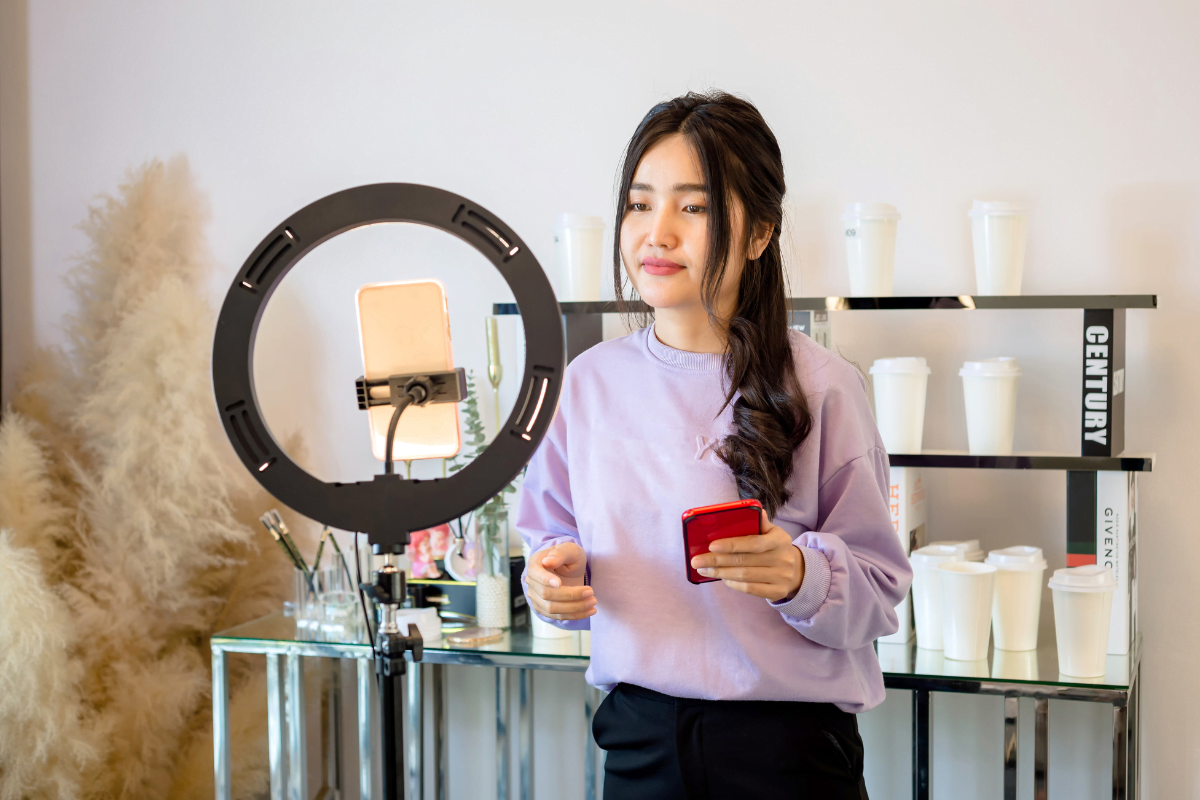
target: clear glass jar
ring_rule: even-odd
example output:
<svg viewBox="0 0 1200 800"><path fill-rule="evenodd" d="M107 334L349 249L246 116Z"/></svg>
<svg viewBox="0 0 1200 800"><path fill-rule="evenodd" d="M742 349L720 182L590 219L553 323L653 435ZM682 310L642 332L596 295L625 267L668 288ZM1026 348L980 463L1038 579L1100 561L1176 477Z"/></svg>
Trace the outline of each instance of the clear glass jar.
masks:
<svg viewBox="0 0 1200 800"><path fill-rule="evenodd" d="M320 616L320 607L318 601L318 589L314 577L306 571L294 568L293 573L294 599L292 603L292 611L295 621L297 635L307 639L311 638L319 628Z"/></svg>
<svg viewBox="0 0 1200 800"><path fill-rule="evenodd" d="M497 497L475 512L476 580L476 614L478 627L508 629L511 625L511 572L510 568L508 512L507 506Z"/></svg>

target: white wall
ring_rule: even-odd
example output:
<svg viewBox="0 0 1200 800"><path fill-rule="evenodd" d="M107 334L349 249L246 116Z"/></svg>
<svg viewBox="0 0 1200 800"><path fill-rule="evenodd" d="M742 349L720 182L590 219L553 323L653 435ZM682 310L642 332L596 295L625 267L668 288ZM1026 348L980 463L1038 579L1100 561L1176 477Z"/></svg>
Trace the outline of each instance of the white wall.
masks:
<svg viewBox="0 0 1200 800"><path fill-rule="evenodd" d="M838 215L848 200L887 200L903 212L897 258L896 294L959 294L973 290L966 208L975 196L1023 200L1033 207L1026 293L1158 292L1161 309L1129 313L1128 452L1158 452L1156 471L1142 482L1143 771L1146 797L1200 797L1200 695L1193 684L1200 647L1194 572L1200 553L1190 499L1196 482L1200 262L1200 102L1200 8L1191 2L1099 3L787 3L425 4L171 3L2 0L0 23L4 391L40 345L56 343L68 299L60 277L83 240L73 228L94 193L113 190L126 168L150 157L186 153L212 203L211 244L222 273L213 282L214 304L261 235L302 205L345 186L390 180L432 183L471 197L502 216L551 267L551 221L562 210L609 216L616 161L637 120L655 102L690 88L721 87L751 97L775 129L787 158L797 294L847 293ZM324 475L364 475L372 470L356 411L346 401L357 358L350 290L368 277L437 273L450 284L458 361L479 371L484 365L480 316L507 292L497 278L461 274L475 258L460 244L423 232L369 232L315 255L289 278L262 329L260 387L276 432L306 428L309 468ZM835 332L844 354L864 365L883 355L925 354L933 365L926 447L966 447L956 365L968 356L1014 354L1023 365L1017 448L1072 452L1077 446L1078 312L942 314L895 312L836 317ZM943 473L931 477L935 537L979 536L987 547L1022 542L1041 545L1054 565L1064 561L1063 475ZM1000 797L1000 705L994 698L949 697L936 711L937 797ZM1057 702L1052 709L1052 783L1057 796L1107 797L1109 711ZM538 776L541 797L580 797L580 733L570 675L541 682ZM873 797L905 797L908 784L908 696L894 691L882 708L862 717ZM456 754L455 797L483 796L491 782L484 713L467 714L469 703L491 704L487 682L461 676L455 742L484 748L481 755ZM1030 730L1025 724L1023 780L1028 781ZM415 245L400 258L391 248L403 240ZM320 420L333 426L327 437L311 433Z"/></svg>

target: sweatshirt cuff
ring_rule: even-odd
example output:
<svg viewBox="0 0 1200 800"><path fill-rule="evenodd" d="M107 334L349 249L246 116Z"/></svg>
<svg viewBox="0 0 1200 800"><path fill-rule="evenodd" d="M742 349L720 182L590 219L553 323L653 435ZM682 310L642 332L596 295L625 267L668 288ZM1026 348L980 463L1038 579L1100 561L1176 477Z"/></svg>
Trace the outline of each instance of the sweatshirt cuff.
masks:
<svg viewBox="0 0 1200 800"><path fill-rule="evenodd" d="M806 620L814 616L827 599L831 584L831 570L827 558L819 550L795 544L804 558L805 572L802 584L795 596L790 599L770 603L770 605L784 615L798 619Z"/></svg>

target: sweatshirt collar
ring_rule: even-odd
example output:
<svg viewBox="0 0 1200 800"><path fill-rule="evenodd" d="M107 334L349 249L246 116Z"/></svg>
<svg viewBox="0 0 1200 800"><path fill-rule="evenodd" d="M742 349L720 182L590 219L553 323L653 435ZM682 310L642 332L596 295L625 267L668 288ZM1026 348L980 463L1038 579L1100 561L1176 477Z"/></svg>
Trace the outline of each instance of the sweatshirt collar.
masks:
<svg viewBox="0 0 1200 800"><path fill-rule="evenodd" d="M725 355L721 353L699 353L680 350L664 344L657 338L652 324L647 331L647 347L651 354L658 360L666 365L680 369L699 372L721 372L724 365Z"/></svg>

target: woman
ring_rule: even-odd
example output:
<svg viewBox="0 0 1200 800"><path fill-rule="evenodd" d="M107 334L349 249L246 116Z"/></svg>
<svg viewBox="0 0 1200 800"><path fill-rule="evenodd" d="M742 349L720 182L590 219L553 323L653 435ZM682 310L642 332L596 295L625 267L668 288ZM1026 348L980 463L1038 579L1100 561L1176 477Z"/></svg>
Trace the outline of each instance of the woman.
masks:
<svg viewBox="0 0 1200 800"><path fill-rule="evenodd" d="M754 105L724 93L686 95L652 108L629 142L622 171L614 251L616 295L623 298L624 276L653 312L653 325L585 351L567 369L559 410L527 473L515 523L533 551L526 573L527 595L535 612L563 627L593 632L589 682L610 692L592 723L596 741L606 752L606 798L865 798L862 745L854 715L884 700L883 678L871 643L898 628L894 609L908 590L911 572L886 508L888 464L857 369L789 328L780 240L785 189L779 144ZM680 517L685 509L751 497L763 505L760 535L719 540L691 565L717 581L695 585L686 579Z"/></svg>

